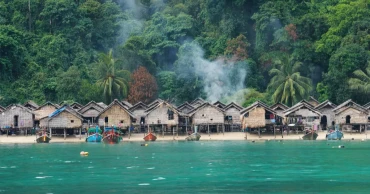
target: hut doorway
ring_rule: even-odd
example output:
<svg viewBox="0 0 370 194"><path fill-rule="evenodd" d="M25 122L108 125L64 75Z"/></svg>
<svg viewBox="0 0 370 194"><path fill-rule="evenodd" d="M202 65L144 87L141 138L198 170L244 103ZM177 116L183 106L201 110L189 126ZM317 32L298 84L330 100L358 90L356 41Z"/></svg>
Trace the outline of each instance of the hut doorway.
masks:
<svg viewBox="0 0 370 194"><path fill-rule="evenodd" d="M19 116L17 115L15 115L14 118L14 124L13 122L14 127L16 127L17 129L18 125L18 120Z"/></svg>
<svg viewBox="0 0 370 194"><path fill-rule="evenodd" d="M327 123L327 116L325 115L321 117L321 122L320 122L324 130L325 129L326 131Z"/></svg>
<svg viewBox="0 0 370 194"><path fill-rule="evenodd" d="M351 117L352 116L348 115L346 117L346 124L350 124L350 121Z"/></svg>

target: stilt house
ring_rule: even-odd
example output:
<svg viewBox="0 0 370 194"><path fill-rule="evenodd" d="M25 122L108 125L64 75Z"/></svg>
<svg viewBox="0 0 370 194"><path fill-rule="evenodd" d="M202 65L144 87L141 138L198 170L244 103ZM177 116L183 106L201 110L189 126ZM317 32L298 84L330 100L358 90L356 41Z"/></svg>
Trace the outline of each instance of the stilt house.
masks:
<svg viewBox="0 0 370 194"><path fill-rule="evenodd" d="M23 106L33 111L39 108L39 105L34 102L35 101L30 100L26 102Z"/></svg>
<svg viewBox="0 0 370 194"><path fill-rule="evenodd" d="M176 129L176 133L178 131L179 117L182 114L175 107L175 106L165 101L161 101L157 105L150 107L146 110L146 118L147 124L151 130L152 131L156 131L156 132L160 131L164 136L164 133L170 133L175 131Z"/></svg>
<svg viewBox="0 0 370 194"><path fill-rule="evenodd" d="M341 125L343 130L348 130L353 131L351 130L363 131L365 127L369 122L369 114L367 110L365 108L349 99L349 100L346 101L339 105L334 109L333 110L335 114L335 123Z"/></svg>
<svg viewBox="0 0 370 194"><path fill-rule="evenodd" d="M33 112L27 108L19 104L11 104L3 110L3 111L0 115L0 122L1 128L13 130L14 133L17 133L17 131L22 130L22 131L33 128L34 126L34 122L35 116Z"/></svg>
<svg viewBox="0 0 370 194"><path fill-rule="evenodd" d="M241 131L241 127L240 112L243 108L237 104L233 102L231 102L231 103L224 107L223 109L225 116L225 131L229 132L232 131L239 132Z"/></svg>
<svg viewBox="0 0 370 194"><path fill-rule="evenodd" d="M335 118L335 114L333 110L337 107L336 105L328 100L326 100L314 108L322 114L320 121L320 125L322 129L334 128Z"/></svg>
<svg viewBox="0 0 370 194"><path fill-rule="evenodd" d="M303 100L298 103L285 111L284 112L286 119L286 123L292 128L298 130L304 130L306 126L306 128L310 128L318 131L320 123L320 119L322 114L313 107L314 106L305 100Z"/></svg>
<svg viewBox="0 0 370 194"><path fill-rule="evenodd" d="M204 103L196 107L195 109L188 113L188 114L192 120L192 121L193 126L197 126L201 133L202 132L206 133L215 132L224 132L225 116L224 111L221 109L213 105L208 102L204 102ZM200 103L202 101L200 100L199 100L194 103L191 103L196 105Z"/></svg>
<svg viewBox="0 0 370 194"><path fill-rule="evenodd" d="M89 103L82 107L78 110L79 114L81 114L84 120L83 122L84 124L84 128L89 128L92 126L98 125L98 116L104 109L103 107L94 101L90 101Z"/></svg>
<svg viewBox="0 0 370 194"><path fill-rule="evenodd" d="M136 117L121 103L121 102L116 99L98 115L99 121L99 125L102 126L114 126L118 127L122 129L127 129L131 126L132 122L132 119Z"/></svg>
<svg viewBox="0 0 370 194"><path fill-rule="evenodd" d="M281 117L277 115L275 111L270 108L264 103L260 101L256 101L256 102L249 106L241 110L240 115L241 120L242 124L242 128L244 129L248 128L249 131L254 131L257 129L265 128L266 130L273 131L273 127L278 119Z"/></svg>

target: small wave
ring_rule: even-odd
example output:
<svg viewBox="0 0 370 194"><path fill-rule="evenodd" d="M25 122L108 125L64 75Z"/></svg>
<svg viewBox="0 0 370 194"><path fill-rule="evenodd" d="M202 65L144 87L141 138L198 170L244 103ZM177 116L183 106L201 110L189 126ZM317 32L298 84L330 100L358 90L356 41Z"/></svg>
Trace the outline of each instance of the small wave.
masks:
<svg viewBox="0 0 370 194"><path fill-rule="evenodd" d="M155 169L155 167L149 167L151 168L146 168L149 169Z"/></svg>
<svg viewBox="0 0 370 194"><path fill-rule="evenodd" d="M43 172L39 172L39 174L43 174Z"/></svg>
<svg viewBox="0 0 370 194"><path fill-rule="evenodd" d="M73 161L63 161L66 163L71 163Z"/></svg>
<svg viewBox="0 0 370 194"><path fill-rule="evenodd" d="M47 177L41 176L39 177L34 177L38 179L43 179Z"/></svg>
<svg viewBox="0 0 370 194"><path fill-rule="evenodd" d="M137 158L139 157L134 157Z"/></svg>
<svg viewBox="0 0 370 194"><path fill-rule="evenodd" d="M167 178L159 177L155 179L151 179L155 181L160 180L165 180Z"/></svg>
<svg viewBox="0 0 370 194"><path fill-rule="evenodd" d="M16 166L12 166L9 168L16 168Z"/></svg>
<svg viewBox="0 0 370 194"><path fill-rule="evenodd" d="M90 169L95 167L92 166L87 167L90 168Z"/></svg>
<svg viewBox="0 0 370 194"><path fill-rule="evenodd" d="M141 183L137 185L143 186L147 186L151 184L148 183Z"/></svg>
<svg viewBox="0 0 370 194"><path fill-rule="evenodd" d="M210 176L212 174L207 174L205 175Z"/></svg>
<svg viewBox="0 0 370 194"><path fill-rule="evenodd" d="M5 169L9 167L3 166L5 167L0 167L1 168Z"/></svg>
<svg viewBox="0 0 370 194"><path fill-rule="evenodd" d="M151 157L154 159L156 157Z"/></svg>

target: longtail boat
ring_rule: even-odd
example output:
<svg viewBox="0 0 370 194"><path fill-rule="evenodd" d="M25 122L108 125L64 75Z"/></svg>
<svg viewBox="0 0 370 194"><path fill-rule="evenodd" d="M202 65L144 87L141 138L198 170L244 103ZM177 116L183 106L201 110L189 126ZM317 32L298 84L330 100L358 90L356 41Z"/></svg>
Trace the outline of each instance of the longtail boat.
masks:
<svg viewBox="0 0 370 194"><path fill-rule="evenodd" d="M331 130L327 135L326 133L326 139L329 140L341 140L342 137L343 139L343 134L340 130L339 132L339 126L337 126L336 125L335 130Z"/></svg>
<svg viewBox="0 0 370 194"><path fill-rule="evenodd" d="M122 139L121 133L120 132L118 128L114 127L106 127L103 134L103 139L102 139L104 143L111 144L119 144Z"/></svg>
<svg viewBox="0 0 370 194"><path fill-rule="evenodd" d="M311 131L307 131L307 133L301 138L304 140L316 140L318 136L318 134L313 130L309 130Z"/></svg>
<svg viewBox="0 0 370 194"><path fill-rule="evenodd" d="M103 136L101 134L102 132L98 126L94 127L96 128L90 128L88 131L88 135L89 135L86 139L85 141L88 142L101 142L103 138Z"/></svg>
<svg viewBox="0 0 370 194"><path fill-rule="evenodd" d="M155 135L150 132L143 138L145 141L156 141L157 137Z"/></svg>
<svg viewBox="0 0 370 194"><path fill-rule="evenodd" d="M48 142L52 139L47 135L48 134L44 132L41 136L40 134L40 138L39 136L36 140L37 143L50 143Z"/></svg>

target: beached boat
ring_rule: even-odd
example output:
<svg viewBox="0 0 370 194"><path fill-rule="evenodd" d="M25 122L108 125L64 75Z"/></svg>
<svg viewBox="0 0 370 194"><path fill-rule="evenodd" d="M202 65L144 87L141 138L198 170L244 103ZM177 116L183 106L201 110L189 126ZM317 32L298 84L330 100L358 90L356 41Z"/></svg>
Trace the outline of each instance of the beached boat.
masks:
<svg viewBox="0 0 370 194"><path fill-rule="evenodd" d="M333 131L332 131L327 134L326 135L326 139L329 140L341 140L342 137L343 139L343 133L341 131L337 130Z"/></svg>
<svg viewBox="0 0 370 194"><path fill-rule="evenodd" d="M157 137L155 135L150 132L143 138L145 141L156 141Z"/></svg>
<svg viewBox="0 0 370 194"><path fill-rule="evenodd" d="M184 139L186 139L188 141L199 141L199 140L201 136L199 133L195 132L196 133L193 133Z"/></svg>
<svg viewBox="0 0 370 194"><path fill-rule="evenodd" d="M102 134L101 136L101 132L102 132L98 126L95 128L90 128L88 131L89 136L86 138L86 142L101 142L103 138Z"/></svg>
<svg viewBox="0 0 370 194"><path fill-rule="evenodd" d="M52 139L46 134L48 133L43 133L41 136L36 139L36 142L39 143L50 143L48 142Z"/></svg>
<svg viewBox="0 0 370 194"><path fill-rule="evenodd" d="M106 127L103 134L103 139L102 139L104 143L111 144L119 144L122 139L121 133L118 128L114 127Z"/></svg>
<svg viewBox="0 0 370 194"><path fill-rule="evenodd" d="M318 135L315 131L311 130L312 131L308 131L302 138L304 140L316 140L318 136Z"/></svg>

